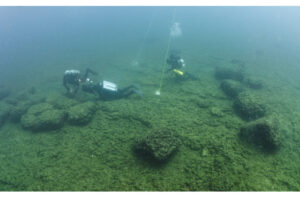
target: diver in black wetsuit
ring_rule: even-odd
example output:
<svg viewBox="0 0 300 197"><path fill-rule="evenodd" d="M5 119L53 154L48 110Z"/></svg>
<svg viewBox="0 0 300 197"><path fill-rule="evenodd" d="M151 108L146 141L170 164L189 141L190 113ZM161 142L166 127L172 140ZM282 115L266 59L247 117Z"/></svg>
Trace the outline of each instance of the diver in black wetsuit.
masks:
<svg viewBox="0 0 300 197"><path fill-rule="evenodd" d="M74 97L76 94L79 88L80 84L81 83L86 81L89 80L88 75L90 73L94 74L92 75L97 75L97 73L88 68L87 68L83 76L81 76L81 74L79 70L66 70L64 73L63 80L63 84L66 89L67 89L67 95L71 97Z"/></svg>
<svg viewBox="0 0 300 197"><path fill-rule="evenodd" d="M91 81L85 81L87 82L82 85L82 90L89 93L94 93L92 94L98 95L100 100L104 100L105 101L110 100L114 100L124 98L126 98L133 94L137 94L138 96L142 97L142 93L137 85L131 85L122 89L119 89L116 84L106 81L105 80L99 83L94 83L94 82L90 80Z"/></svg>
<svg viewBox="0 0 300 197"><path fill-rule="evenodd" d="M167 64L171 66L171 68L167 71L170 71L176 69L180 69L184 67L185 67L185 62L179 55L172 53L167 60Z"/></svg>
<svg viewBox="0 0 300 197"><path fill-rule="evenodd" d="M182 71L181 69L184 67L185 67L185 63L184 59L179 56L178 54L172 53L171 54L167 60L167 64L170 65L171 69L170 67L167 71L174 71L172 72L176 75L175 76L181 79L199 80L199 78L187 72Z"/></svg>

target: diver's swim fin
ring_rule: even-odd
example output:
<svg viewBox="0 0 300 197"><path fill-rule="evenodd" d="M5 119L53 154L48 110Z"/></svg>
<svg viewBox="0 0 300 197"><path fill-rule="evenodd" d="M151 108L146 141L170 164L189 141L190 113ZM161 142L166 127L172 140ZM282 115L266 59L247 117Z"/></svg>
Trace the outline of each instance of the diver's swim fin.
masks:
<svg viewBox="0 0 300 197"><path fill-rule="evenodd" d="M143 97L143 94L141 90L134 90L134 91L139 97Z"/></svg>
<svg viewBox="0 0 300 197"><path fill-rule="evenodd" d="M137 84L133 84L134 90L133 90L138 96L143 97L143 94L141 90L140 91L140 86Z"/></svg>

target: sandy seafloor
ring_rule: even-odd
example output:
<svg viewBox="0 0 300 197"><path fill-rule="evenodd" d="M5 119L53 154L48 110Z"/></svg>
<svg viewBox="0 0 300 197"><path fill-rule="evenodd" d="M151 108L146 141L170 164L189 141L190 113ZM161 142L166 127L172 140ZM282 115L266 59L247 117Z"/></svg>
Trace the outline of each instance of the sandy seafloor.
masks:
<svg viewBox="0 0 300 197"><path fill-rule="evenodd" d="M61 129L44 132L35 132L24 130L20 124L7 121L0 129L0 190L17 191L37 190L46 191L82 191L159 191L182 190L211 191L221 190L230 191L288 191L300 189L300 149L299 145L300 135L300 88L298 76L299 70L298 59L281 48L271 47L267 49L253 45L243 50L238 45L227 48L227 43L216 42L206 46L193 44L196 40L175 40L172 47L181 50L187 64L186 71L193 73L199 77L200 81L176 81L172 75L166 73L160 97L153 94L158 88L166 44L166 40L154 42L157 37L146 43L137 65L132 63L136 55L138 43L133 43L130 50L125 47L93 54L70 53L60 54L58 58L48 55L28 58L24 66L17 71L6 73L10 77L3 83L13 91L9 97L13 97L33 85L37 90L36 97L43 96L59 102L70 102L64 95L65 90L62 86L62 75L65 69L74 68L84 70L87 64L104 78L108 78L123 87L132 83L139 84L144 94L142 100L136 97L106 102L101 101L80 91L75 99L80 102L90 100L96 103L97 110L91 122L84 126L75 126L66 122ZM245 72L247 76L254 76L264 81L264 88L260 90L248 90L260 96L268 107L268 114L276 115L280 121L280 130L282 137L282 147L274 154L268 154L244 143L238 137L240 127L246 123L233 110L233 100L224 94L220 87L220 82L214 78L215 66L237 67L230 60L237 59L245 62ZM173 129L181 136L182 143L177 153L166 163L159 165L139 158L132 152L132 146L136 138L161 128Z"/></svg>

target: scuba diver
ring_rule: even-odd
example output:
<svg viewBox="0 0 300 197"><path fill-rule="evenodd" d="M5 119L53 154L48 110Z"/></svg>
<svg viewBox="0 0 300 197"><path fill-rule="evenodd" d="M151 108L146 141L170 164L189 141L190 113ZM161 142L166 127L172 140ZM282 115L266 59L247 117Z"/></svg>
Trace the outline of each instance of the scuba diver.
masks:
<svg viewBox="0 0 300 197"><path fill-rule="evenodd" d="M171 54L167 60L167 64L168 64L172 67L168 70L170 71L171 70L177 70L182 68L185 67L185 62L179 55L172 53Z"/></svg>
<svg viewBox="0 0 300 197"><path fill-rule="evenodd" d="M86 80L86 81L82 86L82 90L86 92L91 93L95 95L98 95L100 100L104 100L105 101L110 100L114 100L124 98L126 98L133 94L136 94L140 97L144 96L137 85L131 85L122 89L119 89L118 86L114 83L107 81L103 80L103 81L99 83L95 83L91 80Z"/></svg>
<svg viewBox="0 0 300 197"><path fill-rule="evenodd" d="M64 73L63 80L63 84L64 86L67 90L67 96L72 97L74 97L76 94L79 88L81 82L89 81L88 74L91 73L94 75L97 75L97 73L88 68L87 68L83 76L81 76L81 74L79 70L66 70Z"/></svg>
<svg viewBox="0 0 300 197"><path fill-rule="evenodd" d="M171 53L171 54L167 60L167 64L171 66L171 68L167 71L173 71L173 74L174 72L176 76L182 79L185 79L198 80L198 77L195 76L189 73L185 72L181 70L186 65L184 59L179 56L179 55L175 53Z"/></svg>

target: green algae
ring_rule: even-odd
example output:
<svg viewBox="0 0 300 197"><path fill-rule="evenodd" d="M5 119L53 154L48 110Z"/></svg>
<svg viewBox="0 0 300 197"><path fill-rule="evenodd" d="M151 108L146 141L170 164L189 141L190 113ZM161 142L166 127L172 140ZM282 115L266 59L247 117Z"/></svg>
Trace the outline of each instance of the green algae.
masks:
<svg viewBox="0 0 300 197"><path fill-rule="evenodd" d="M124 79L123 85L131 84L130 78L136 78L144 93L144 99L138 99L133 97L109 102L96 101L96 110L94 116L88 124L78 126L67 123L60 129L49 132L34 133L23 129L19 123L12 123L6 120L0 131L1 148L0 159L0 190L13 191L26 191L30 190L39 191L88 191L184 191L283 191L300 190L299 171L299 152L298 141L300 137L297 131L300 127L300 113L293 109L300 109L300 103L296 101L296 96L300 94L290 87L284 90L284 94L278 94L278 88L283 81L266 80L266 87L268 91L260 90L254 90L267 105L270 112L278 115L283 136L282 147L276 154L267 155L252 148L239 139L238 135L240 128L246 123L235 112L233 108L233 100L225 95L223 91L219 88L220 82L214 79L212 65L208 64L201 72L199 81L187 81L177 82L171 75L166 75L164 82L161 96L155 96L154 92L158 86L159 72L150 68L145 68L147 76L139 75L132 70L127 70L129 78ZM180 135L182 143L177 153L166 164L157 164L137 157L132 150L135 140L161 128L169 128ZM78 98L72 99L65 98L58 84L55 95L48 92L41 92L42 96L46 96L46 102L51 104L60 109L67 110L85 100L81 91Z"/></svg>

